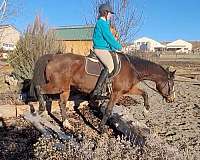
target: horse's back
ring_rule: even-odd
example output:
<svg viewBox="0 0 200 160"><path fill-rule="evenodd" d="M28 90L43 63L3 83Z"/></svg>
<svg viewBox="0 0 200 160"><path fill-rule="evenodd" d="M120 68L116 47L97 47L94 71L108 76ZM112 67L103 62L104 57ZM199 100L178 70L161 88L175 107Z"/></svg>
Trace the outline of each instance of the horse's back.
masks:
<svg viewBox="0 0 200 160"><path fill-rule="evenodd" d="M49 76L55 76L53 77L60 76L58 77L63 76L61 77L65 76L67 78L66 76L71 77L72 77L75 72L81 67L84 66L85 61L84 60L84 56L77 55L69 53L70 54L61 54L54 56L54 58L47 64L46 68L46 72L47 80L51 77Z"/></svg>
<svg viewBox="0 0 200 160"><path fill-rule="evenodd" d="M65 61L68 60L66 61L73 60L71 61L76 60L80 60L84 59L84 56L80 55L78 55L70 53L67 53L63 54L58 54L54 55L53 59L51 60L58 61Z"/></svg>

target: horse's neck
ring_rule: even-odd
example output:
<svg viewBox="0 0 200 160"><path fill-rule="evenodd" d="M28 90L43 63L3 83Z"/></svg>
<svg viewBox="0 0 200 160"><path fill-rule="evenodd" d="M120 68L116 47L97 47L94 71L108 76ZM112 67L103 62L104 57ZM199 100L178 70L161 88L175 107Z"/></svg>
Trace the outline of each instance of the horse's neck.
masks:
<svg viewBox="0 0 200 160"><path fill-rule="evenodd" d="M156 83L166 78L166 73L164 69L159 65L154 63L148 63L148 61L145 61L145 63L135 64L135 66L139 81L140 80L148 80L156 82Z"/></svg>

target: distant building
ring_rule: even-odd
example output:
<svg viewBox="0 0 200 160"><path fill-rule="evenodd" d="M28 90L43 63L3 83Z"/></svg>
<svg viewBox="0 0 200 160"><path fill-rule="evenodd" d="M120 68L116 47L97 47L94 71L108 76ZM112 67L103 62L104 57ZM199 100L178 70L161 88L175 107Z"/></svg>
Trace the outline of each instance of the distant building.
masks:
<svg viewBox="0 0 200 160"><path fill-rule="evenodd" d="M62 41L64 44L65 48L65 52L68 53L73 53L83 55L87 55L92 47L92 38L94 27L95 26L66 26L62 27L59 27L55 29L57 40Z"/></svg>
<svg viewBox="0 0 200 160"><path fill-rule="evenodd" d="M200 52L200 41L198 40L194 41L190 41L188 42L192 44L192 50L195 54L196 51L196 53Z"/></svg>
<svg viewBox="0 0 200 160"><path fill-rule="evenodd" d="M161 51L165 50L166 46L161 44L161 43L154 40L150 38L145 37L141 37L143 38L140 38L134 41L133 45L130 46L134 47L135 50L139 50L144 52L148 52L151 51L149 52Z"/></svg>
<svg viewBox="0 0 200 160"><path fill-rule="evenodd" d="M11 25L0 25L0 47L2 51L10 51L14 50L16 43L19 41L21 33L13 26Z"/></svg>
<svg viewBox="0 0 200 160"><path fill-rule="evenodd" d="M192 44L183 40L179 39L180 40L177 40L173 42L166 44L167 51L175 51L177 53L181 52L186 53L188 53L192 51Z"/></svg>

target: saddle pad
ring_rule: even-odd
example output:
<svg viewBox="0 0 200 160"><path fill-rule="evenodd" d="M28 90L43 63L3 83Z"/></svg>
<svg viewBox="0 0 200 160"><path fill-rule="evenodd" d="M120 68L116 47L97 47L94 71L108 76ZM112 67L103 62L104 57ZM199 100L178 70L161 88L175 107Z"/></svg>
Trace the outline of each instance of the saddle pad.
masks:
<svg viewBox="0 0 200 160"><path fill-rule="evenodd" d="M101 72L101 71L103 68L102 64L100 63L98 59L97 59L86 57L85 60L85 70L87 74L95 76L99 76Z"/></svg>
<svg viewBox="0 0 200 160"><path fill-rule="evenodd" d="M87 74L95 76L99 76L101 72L102 69L104 68L102 63L99 61L97 57L92 58L88 57L86 57L85 60L85 70ZM113 58L114 66L115 66L113 72L111 74L111 78L115 77L119 72L121 68L121 60L120 60L118 55L117 54L113 54Z"/></svg>

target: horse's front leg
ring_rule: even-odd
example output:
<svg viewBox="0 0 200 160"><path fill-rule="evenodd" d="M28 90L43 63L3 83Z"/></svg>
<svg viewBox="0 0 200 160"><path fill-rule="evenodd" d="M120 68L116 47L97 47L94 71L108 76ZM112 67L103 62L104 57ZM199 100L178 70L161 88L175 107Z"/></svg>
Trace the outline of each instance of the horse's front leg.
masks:
<svg viewBox="0 0 200 160"><path fill-rule="evenodd" d="M103 113L103 117L100 124L99 129L101 133L104 133L105 127L105 125L108 119L111 115L112 113L113 107L117 101L120 96L119 93L112 93L111 96L110 101L109 99L108 105L106 109L104 115Z"/></svg>
<svg viewBox="0 0 200 160"><path fill-rule="evenodd" d="M143 90L136 87L132 87L129 91L129 92L125 94L128 94L139 95L143 97L144 101L144 105L146 110L148 111L150 108L149 102L148 99L148 94L144 91Z"/></svg>
<svg viewBox="0 0 200 160"><path fill-rule="evenodd" d="M73 128L67 119L67 111L66 104L68 100L70 91L66 91L62 93L61 92L60 97L59 103L61 114L63 126L64 128L73 129Z"/></svg>

